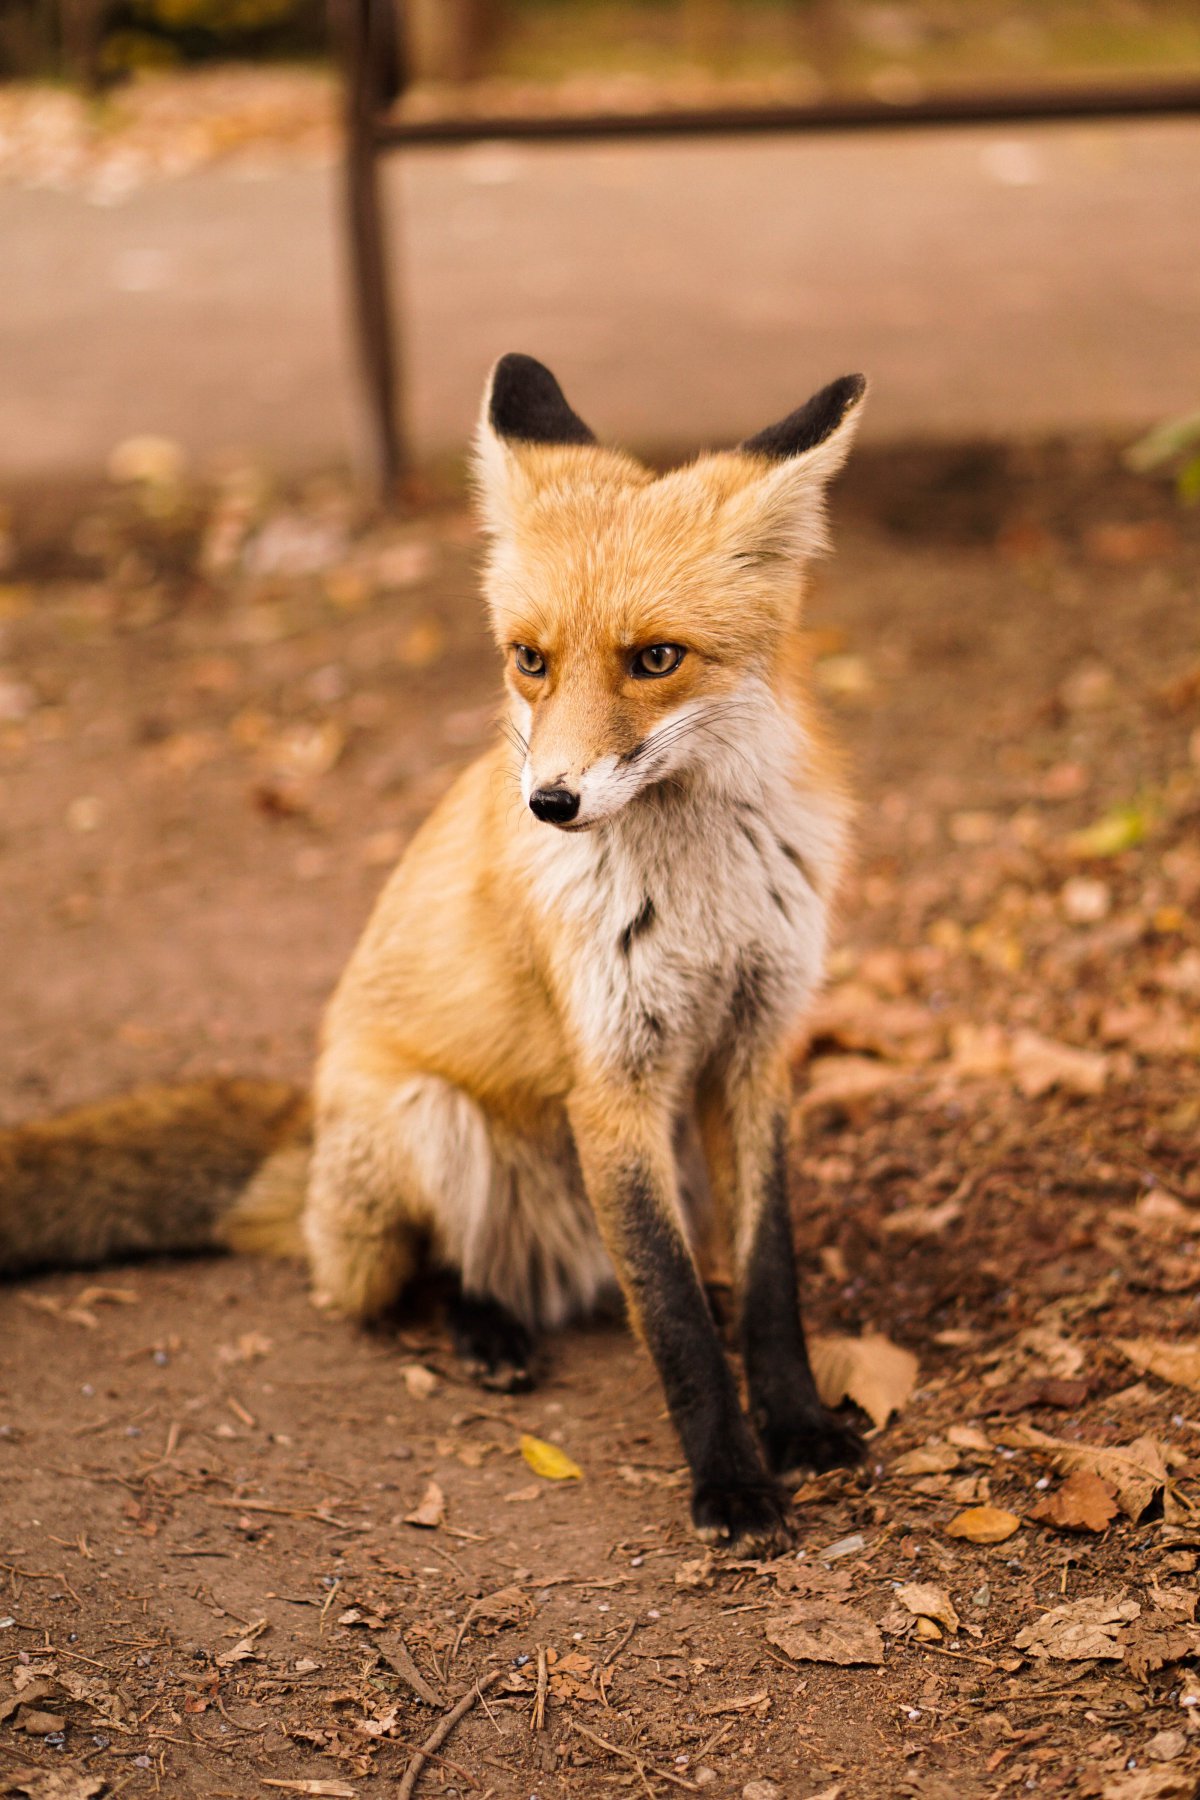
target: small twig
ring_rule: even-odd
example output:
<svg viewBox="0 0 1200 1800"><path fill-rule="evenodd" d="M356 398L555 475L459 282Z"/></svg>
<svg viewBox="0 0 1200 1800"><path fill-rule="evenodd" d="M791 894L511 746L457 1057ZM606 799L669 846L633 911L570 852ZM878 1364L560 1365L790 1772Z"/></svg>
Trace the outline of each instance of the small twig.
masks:
<svg viewBox="0 0 1200 1800"><path fill-rule="evenodd" d="M620 1655L630 1642L639 1625L640 1621L634 1618L630 1623L619 1641L611 1647L602 1659L601 1668L607 1667Z"/></svg>
<svg viewBox="0 0 1200 1800"><path fill-rule="evenodd" d="M202 1496L207 1504L227 1509L232 1509L248 1512L257 1512L299 1519L311 1520L343 1530L362 1530L362 1526L343 1520L328 1512L318 1508L293 1507L255 1499L235 1499L213 1496Z"/></svg>
<svg viewBox="0 0 1200 1800"><path fill-rule="evenodd" d="M545 1730L545 1712L548 1687L548 1658L545 1646L539 1646L537 1654L537 1686L531 1720L531 1729L536 1733Z"/></svg>
<svg viewBox="0 0 1200 1800"><path fill-rule="evenodd" d="M703 1744L693 1757L693 1764L702 1764L713 1751L734 1728L735 1723L734 1719L727 1719L725 1723Z"/></svg>
<svg viewBox="0 0 1200 1800"><path fill-rule="evenodd" d="M439 1709L445 1706L445 1697L430 1685L417 1667L410 1651L402 1638L398 1638L397 1643L386 1652L386 1660L398 1677L426 1704Z"/></svg>
<svg viewBox="0 0 1200 1800"><path fill-rule="evenodd" d="M482 1697L484 1691L502 1678L504 1670L494 1670L473 1684L471 1688L441 1720L427 1739L414 1753L397 1792L397 1800L411 1800L421 1772L429 1756L438 1751L460 1721Z"/></svg>
<svg viewBox="0 0 1200 1800"><path fill-rule="evenodd" d="M605 1740L581 1725L577 1719L570 1720L571 1728L594 1744L632 1765L645 1783L647 1766L642 1759L629 1750ZM671 1771L652 1765L648 1771L658 1778L690 1791L700 1791L698 1785Z"/></svg>
<svg viewBox="0 0 1200 1800"><path fill-rule="evenodd" d="M944 1648L918 1639L912 1639L912 1646L918 1649L956 1660L966 1660L992 1670L998 1669L1001 1665L989 1658Z"/></svg>
<svg viewBox="0 0 1200 1800"><path fill-rule="evenodd" d="M703 1703L699 1709L702 1716L717 1716L730 1713L738 1713L754 1709L771 1696L765 1690L751 1695L736 1697L726 1701Z"/></svg>
<svg viewBox="0 0 1200 1800"><path fill-rule="evenodd" d="M327 1613L341 1585L340 1578L333 1578L326 1599L320 1611L318 1625L318 1637L323 1637Z"/></svg>

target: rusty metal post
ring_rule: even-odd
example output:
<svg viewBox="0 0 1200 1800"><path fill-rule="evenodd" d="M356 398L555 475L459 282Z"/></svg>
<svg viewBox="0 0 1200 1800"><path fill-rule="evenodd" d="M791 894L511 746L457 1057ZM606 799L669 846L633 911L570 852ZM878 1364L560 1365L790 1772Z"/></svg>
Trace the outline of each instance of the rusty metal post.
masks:
<svg viewBox="0 0 1200 1800"><path fill-rule="evenodd" d="M370 476L384 502L393 504L408 463L383 215L376 130L379 117L403 83L403 64L398 40L396 0L332 0L333 19L340 45L344 76L344 174L350 302L364 406Z"/></svg>

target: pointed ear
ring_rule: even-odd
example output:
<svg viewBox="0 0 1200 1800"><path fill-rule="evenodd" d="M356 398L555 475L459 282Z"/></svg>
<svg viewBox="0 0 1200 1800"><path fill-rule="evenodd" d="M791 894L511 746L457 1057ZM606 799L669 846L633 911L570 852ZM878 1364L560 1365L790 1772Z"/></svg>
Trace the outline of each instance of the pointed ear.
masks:
<svg viewBox="0 0 1200 1800"><path fill-rule="evenodd" d="M514 502L531 487L527 472L530 449L595 445L595 435L571 408L551 370L530 356L509 352L496 363L486 384L476 439L477 473L486 524L493 532L503 531L512 521Z"/></svg>
<svg viewBox="0 0 1200 1800"><path fill-rule="evenodd" d="M805 559L825 548L824 505L826 485L846 460L856 432L867 385L861 374L839 378L812 396L804 405L741 444L738 451L765 464L757 479L751 479L726 509L727 523L743 541L735 550L743 562Z"/></svg>

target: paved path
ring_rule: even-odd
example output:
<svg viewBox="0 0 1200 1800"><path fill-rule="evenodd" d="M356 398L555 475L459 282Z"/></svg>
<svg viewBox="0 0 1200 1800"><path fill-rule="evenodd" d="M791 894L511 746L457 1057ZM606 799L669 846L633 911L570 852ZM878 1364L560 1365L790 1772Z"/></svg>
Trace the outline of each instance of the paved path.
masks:
<svg viewBox="0 0 1200 1800"><path fill-rule="evenodd" d="M494 145L418 156L388 170L399 278L406 295L412 421L423 450L461 446L488 360L507 348L527 348L554 363L600 432L638 442L728 440L786 408L823 377L862 366L876 381L870 428L876 437L1134 425L1200 400L1200 125L1183 123L666 146L527 149ZM119 206L98 207L80 196L0 189L0 475L94 469L122 435L164 431L201 455L239 444L300 464L344 455L355 412L340 285L334 170L297 168L254 179L214 170L140 190Z"/></svg>

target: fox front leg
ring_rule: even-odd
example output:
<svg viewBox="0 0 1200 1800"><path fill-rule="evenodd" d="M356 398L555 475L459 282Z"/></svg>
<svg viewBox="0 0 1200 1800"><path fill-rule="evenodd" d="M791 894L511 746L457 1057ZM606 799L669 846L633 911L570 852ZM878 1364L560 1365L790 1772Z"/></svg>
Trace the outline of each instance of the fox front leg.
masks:
<svg viewBox="0 0 1200 1800"><path fill-rule="evenodd" d="M739 1333L751 1410L770 1468L779 1474L798 1469L819 1470L861 1462L866 1450L860 1436L825 1407L817 1392L808 1353L799 1300L787 1170L787 1102L790 1090L786 1066L726 1069L702 1099L700 1119L714 1189L730 1226L738 1303Z"/></svg>
<svg viewBox="0 0 1200 1800"><path fill-rule="evenodd" d="M614 1108L610 1094L599 1104L577 1095L569 1107L588 1193L623 1289L632 1323L654 1360L692 1478L691 1510L694 1526L703 1540L748 1548L769 1544L781 1534L784 1518L783 1497L767 1469L741 1408L733 1375L721 1345L681 1221L668 1114L654 1118L638 1107Z"/></svg>

